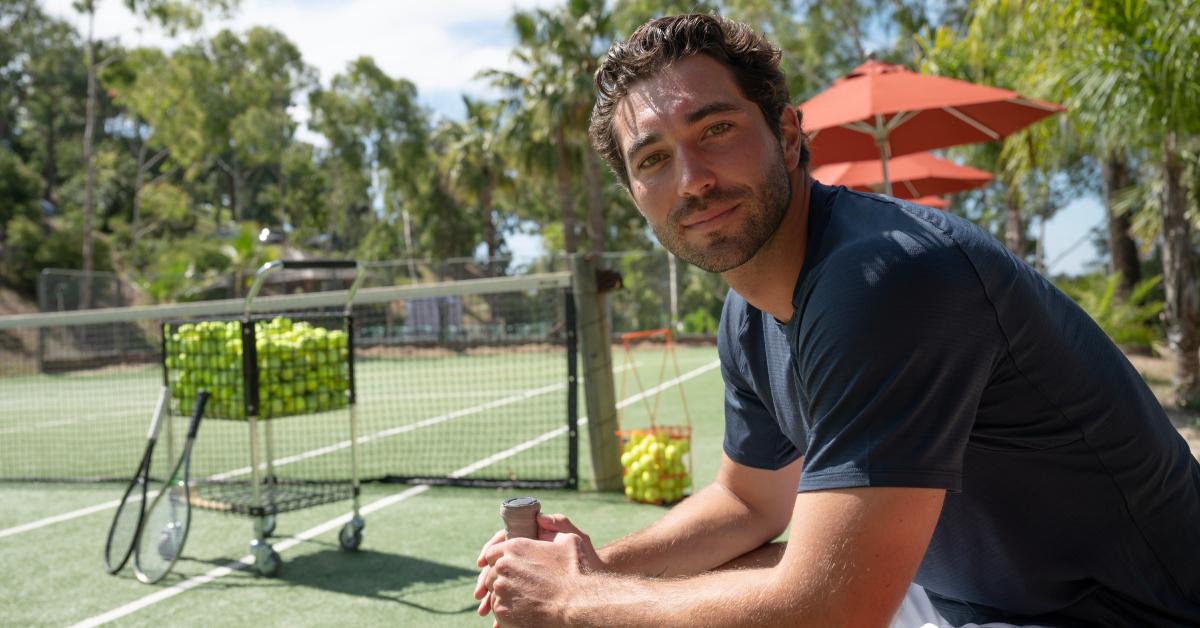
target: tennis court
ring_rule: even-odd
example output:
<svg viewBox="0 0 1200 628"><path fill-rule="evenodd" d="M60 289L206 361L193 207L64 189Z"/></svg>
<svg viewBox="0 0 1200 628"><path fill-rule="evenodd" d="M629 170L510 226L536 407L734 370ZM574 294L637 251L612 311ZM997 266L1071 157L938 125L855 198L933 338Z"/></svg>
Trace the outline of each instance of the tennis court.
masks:
<svg viewBox="0 0 1200 628"><path fill-rule="evenodd" d="M547 510L571 514L601 544L662 516L662 507L632 504L619 495L591 492L587 429L579 429L579 490L480 488L375 482L364 484L362 502L367 525L362 550L351 554L338 548L337 533L350 507L343 501L280 514L273 544L284 560L280 578L261 578L248 568L247 543L253 536L248 518L197 509L183 556L165 580L153 587L136 582L129 567L116 576L105 575L100 564L104 538L123 485L119 483L0 482L0 559L8 568L0 578L0 615L5 625L160 625L325 625L350 623L419 626L488 625L474 614L472 595L478 546L499 527L498 502L513 494L535 494ZM485 477L552 478L564 475L568 389L566 350L541 341L500 350L495 347L448 351L426 348L408 351L382 346L362 349L356 365L361 466L363 477ZM5 444L4 476L50 471L65 476L129 475L136 465L162 378L161 367L150 362L53 375L31 374L0 378L0 434ZM714 476L721 442L722 391L714 346L678 347L679 378L672 365L663 376L661 346L650 345L626 358L618 345L612 353L616 380L636 369L642 390L630 378L617 390L627 426L642 423L657 394L659 422L682 419L682 389L694 424L694 477L699 488ZM333 469L344 475L349 442L344 428L348 410L280 418L275 424L275 457L280 474L323 478ZM246 473L245 422L212 419L202 424L195 452L194 475ZM169 442L177 453L183 430L177 416ZM155 470L167 465L166 447L156 449ZM587 414L580 391L577 417Z"/></svg>

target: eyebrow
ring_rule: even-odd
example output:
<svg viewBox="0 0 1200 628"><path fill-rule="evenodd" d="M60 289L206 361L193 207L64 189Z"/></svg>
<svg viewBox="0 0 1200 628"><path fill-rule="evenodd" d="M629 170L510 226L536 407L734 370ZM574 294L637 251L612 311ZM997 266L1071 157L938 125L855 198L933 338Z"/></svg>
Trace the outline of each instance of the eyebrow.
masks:
<svg viewBox="0 0 1200 628"><path fill-rule="evenodd" d="M723 101L716 101L705 105L684 115L684 123L690 126L711 115L733 111L739 111L743 109L732 103ZM625 159L627 164L633 161L634 156L648 145L658 142L661 138L660 133L649 133L638 138L632 143L626 152Z"/></svg>

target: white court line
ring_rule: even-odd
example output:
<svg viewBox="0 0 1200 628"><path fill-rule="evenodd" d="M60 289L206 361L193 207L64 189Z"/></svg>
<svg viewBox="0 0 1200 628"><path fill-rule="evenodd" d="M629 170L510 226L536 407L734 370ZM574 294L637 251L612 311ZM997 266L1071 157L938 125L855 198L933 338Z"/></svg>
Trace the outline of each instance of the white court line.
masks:
<svg viewBox="0 0 1200 628"><path fill-rule="evenodd" d="M360 445L375 440L393 436L435 425L452 419L479 413L483 411L522 401L564 388L566 384L554 384L548 386L523 392L497 400L433 417L414 423L400 426L369 435L360 436L357 441ZM337 443L291 456L275 459L273 463L274 467L278 467L323 455L350 447L350 439ZM217 481L251 473L251 467L247 466L212 476L208 479Z"/></svg>
<svg viewBox="0 0 1200 628"><path fill-rule="evenodd" d="M414 423L396 427L369 435L360 436L358 443L364 444L376 439L385 438L401 434L504 405L521 401L565 387L565 384L554 384L475 406L433 417ZM60 522L102 511L119 505L120 500L114 500L109 502L46 518L0 531L0 538L29 531ZM273 464L278 467L334 452L349 447L350 443L348 439L335 444L282 458L276 459ZM205 479L217 481L250 473L251 467L247 466L211 476ZM615 373L629 368L626 364L613 369ZM648 394L658 389L651 389Z"/></svg>
<svg viewBox="0 0 1200 628"><path fill-rule="evenodd" d="M140 404L136 406L120 406L100 411L76 415L70 419L41 422L33 424L14 427L0 428L0 434L31 432L68 426L100 420L106 420L126 417L131 414L137 414L145 412L145 406ZM44 410L45 406L39 406L38 410Z"/></svg>
<svg viewBox="0 0 1200 628"><path fill-rule="evenodd" d="M87 619L76 624L70 628L93 628L123 617L192 589L253 565L253 555L246 555L238 560L216 568L107 612ZM462 477L496 462L514 455L564 433L567 426L563 426L531 440L452 472L451 477ZM352 515L347 513L284 540L274 546L275 551L281 553L301 543L345 524ZM719 361L715 361L619 402L618 407L624 407L645 397L698 376L719 366ZM427 491L431 485L422 484L372 502L360 510L364 516ZM586 423L587 416L577 420L580 425Z"/></svg>

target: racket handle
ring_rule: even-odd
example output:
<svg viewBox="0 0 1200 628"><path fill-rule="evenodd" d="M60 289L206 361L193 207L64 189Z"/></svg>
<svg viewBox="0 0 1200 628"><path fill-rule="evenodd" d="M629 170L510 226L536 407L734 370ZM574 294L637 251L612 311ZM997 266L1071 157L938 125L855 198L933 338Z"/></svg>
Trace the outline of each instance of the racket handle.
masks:
<svg viewBox="0 0 1200 628"><path fill-rule="evenodd" d="M525 538L538 539L537 515L540 511L540 502L534 497L517 497L504 500L501 506L501 516L504 522L507 538Z"/></svg>
<svg viewBox="0 0 1200 628"><path fill-rule="evenodd" d="M207 402L210 396L208 391L203 389L198 391L187 434L187 439L194 439Z"/></svg>

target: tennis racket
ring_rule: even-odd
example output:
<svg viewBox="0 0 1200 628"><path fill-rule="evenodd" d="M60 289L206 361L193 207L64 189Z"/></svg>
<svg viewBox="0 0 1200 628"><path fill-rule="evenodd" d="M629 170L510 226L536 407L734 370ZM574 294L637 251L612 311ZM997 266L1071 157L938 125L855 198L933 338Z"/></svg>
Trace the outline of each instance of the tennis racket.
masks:
<svg viewBox="0 0 1200 628"><path fill-rule="evenodd" d="M188 488L192 447L209 394L205 389L198 392L182 453L171 474L147 511L140 529L134 555L134 565L137 578L148 584L156 583L166 575L179 557L189 530L191 510Z"/></svg>
<svg viewBox="0 0 1200 628"><path fill-rule="evenodd" d="M151 466L152 456L163 417L169 402L169 390L164 386L161 391L151 423L144 452L138 467L124 494L115 514L106 539L104 558L105 571L110 574L114 574L123 568L130 556L144 515L147 495L147 482Z"/></svg>

